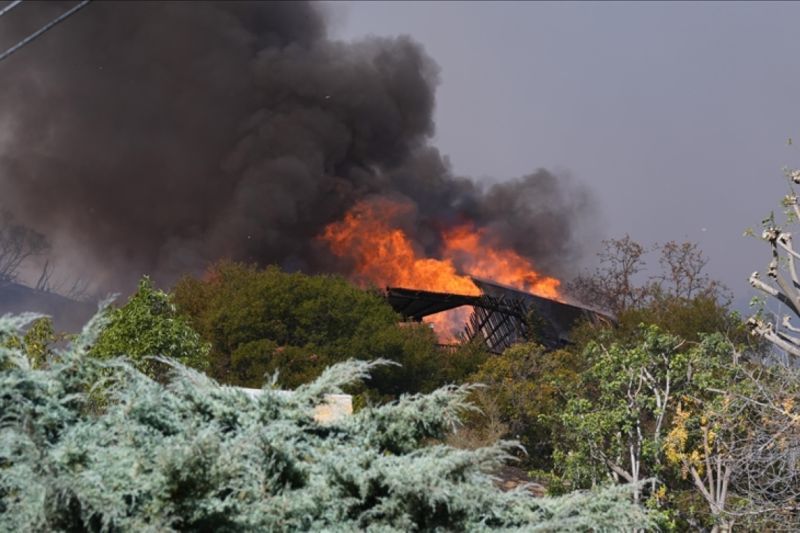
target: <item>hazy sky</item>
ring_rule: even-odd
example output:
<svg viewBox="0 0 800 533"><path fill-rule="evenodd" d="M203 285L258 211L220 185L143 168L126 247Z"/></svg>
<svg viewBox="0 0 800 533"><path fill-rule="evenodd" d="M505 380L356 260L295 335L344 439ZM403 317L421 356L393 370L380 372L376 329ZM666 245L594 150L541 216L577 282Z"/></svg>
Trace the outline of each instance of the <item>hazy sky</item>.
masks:
<svg viewBox="0 0 800 533"><path fill-rule="evenodd" d="M710 260L708 271L735 290L737 307L744 309L751 295L746 281L751 271L764 269L769 259L767 244L741 234L774 210L787 190L781 167L800 164L798 145L786 146L790 136L800 141L800 42L797 37L800 3L600 3L446 2L438 3L338 2L327 6L332 14L334 36L349 39L367 35L409 35L423 44L442 69L437 101L437 144L450 158L456 172L479 177L507 178L522 175L540 167L565 172L594 190L598 207L597 224L604 236L613 237L629 233L639 241L691 240L699 242Z"/></svg>

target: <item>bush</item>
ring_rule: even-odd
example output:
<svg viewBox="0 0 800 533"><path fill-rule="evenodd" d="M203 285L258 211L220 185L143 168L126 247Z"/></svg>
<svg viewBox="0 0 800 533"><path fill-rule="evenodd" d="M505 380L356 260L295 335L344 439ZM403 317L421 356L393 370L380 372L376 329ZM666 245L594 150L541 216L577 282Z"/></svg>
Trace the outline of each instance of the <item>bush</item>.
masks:
<svg viewBox="0 0 800 533"><path fill-rule="evenodd" d="M505 493L494 487L487 473L505 461L511 442L473 451L457 450L434 442L452 427L466 408L467 387L440 389L429 395L404 396L393 404L367 409L329 425L314 421L313 408L328 394L364 377L377 363L350 361L326 369L318 379L285 396L267 384L258 398L218 383L173 361L174 374L169 384L155 381L122 359L101 360L87 354L103 321L96 318L68 348L56 354L45 368L33 369L27 355L18 348L0 347L0 409L4 419L0 431L0 522L11 531L207 531L378 530L382 531L520 529L528 531L602 530L648 526L643 510L629 503L630 489L620 488L559 498L531 498L524 489ZM108 383L108 401L100 413L87 408L87 393L102 375ZM34 317L0 318L0 334L15 334Z"/></svg>
<svg viewBox="0 0 800 533"><path fill-rule="evenodd" d="M470 381L485 384L486 389L475 392L474 400L481 408L481 414L470 416L470 424L473 430L485 427L503 426L505 436L513 436L521 441L528 453L524 460L531 468L544 469L552 466L552 442L557 436L553 432L559 430L558 415L566 405L568 393L579 381L585 362L579 354L566 350L548 351L540 345L533 343L520 343L509 348L500 355L488 359L469 377Z"/></svg>
<svg viewBox="0 0 800 533"><path fill-rule="evenodd" d="M207 355L210 347L203 342L184 317L179 316L169 295L162 291L155 289L148 278L144 277L140 282L137 290L125 305L119 308L106 308L105 327L98 337L90 352L95 356L105 358L124 356L128 357L138 369L153 377L162 377L167 368L153 360L151 356L162 356L174 359L187 366L202 370L207 367Z"/></svg>
<svg viewBox="0 0 800 533"><path fill-rule="evenodd" d="M180 311L185 314L205 341L210 343L210 373L216 379L225 383L251 387L258 386L266 375L280 369L278 380L282 386L292 388L315 378L329 365L352 358L369 359L385 358L403 365L378 370L367 384L379 397L395 397L404 392L428 392L446 383L460 381L486 357L486 352L466 345L452 357L437 350L435 334L427 327L399 327L400 318L378 293L357 288L339 276L288 274L273 266L262 270L252 266L224 262L215 265L203 279L186 277L175 286L174 297Z"/></svg>

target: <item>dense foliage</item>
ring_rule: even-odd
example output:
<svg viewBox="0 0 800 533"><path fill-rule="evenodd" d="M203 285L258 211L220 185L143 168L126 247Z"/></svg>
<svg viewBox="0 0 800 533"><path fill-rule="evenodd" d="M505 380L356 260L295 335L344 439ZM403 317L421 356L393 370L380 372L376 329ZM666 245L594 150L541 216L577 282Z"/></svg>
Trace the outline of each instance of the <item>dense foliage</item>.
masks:
<svg viewBox="0 0 800 533"><path fill-rule="evenodd" d="M32 366L37 368L43 365L47 359L53 352L53 346L60 336L55 333L54 327L51 319L47 317L42 317L32 321L26 331L7 331L0 334L0 345L13 349L21 350L28 358Z"/></svg>
<svg viewBox="0 0 800 533"><path fill-rule="evenodd" d="M122 359L100 359L89 355L105 316L99 315L67 349L54 352L42 367L33 369L30 357L19 348L0 346L0 523L10 531L277 531L310 530L347 531L481 530L560 531L624 529L649 525L642 509L630 504L628 487L554 498L533 498L523 489L502 493L487 474L506 459L511 442L468 452L437 443L465 411L468 388L446 387L427 395L404 396L395 403L367 409L327 425L313 419L313 407L323 401L323 395L364 377L377 364L351 361L326 369L319 378L288 395L278 393L269 382L257 398L218 383L173 361L174 374L168 384L155 381ZM101 379L105 381L108 401L100 412L88 407L89 392ZM0 319L0 335L13 336L34 316Z"/></svg>
<svg viewBox="0 0 800 533"><path fill-rule="evenodd" d="M760 387L770 387L762 362L767 354L764 344L750 337L743 319L728 309L723 288L703 274L704 258L695 245L669 243L660 248L662 272L643 279L639 274L646 248L628 238L606 242L608 248L601 256L601 266L593 276L578 279L577 293L594 295L596 302L612 302L617 313L614 327L585 322L571 332L572 345L550 352L533 343L518 344L497 357L488 358L470 380L488 385L472 394L482 413L470 415L468 432L474 445L491 438L514 436L524 443L530 454L520 456L533 477L545 483L551 493L561 493L580 488L650 479L633 498L653 510L662 530L730 528L733 523L753 525L752 490L737 480L755 478L752 457L764 454L747 441L760 433L752 405L743 400L759 390L752 376L761 376ZM706 463L720 464L712 471Z"/></svg>
<svg viewBox="0 0 800 533"><path fill-rule="evenodd" d="M466 345L446 357L436 348L436 336L430 328L411 324L399 325L400 318L378 293L360 289L340 277L283 272L275 266L260 270L255 267L223 262L214 266L203 279L183 278L174 289L174 297L180 311L186 315L204 340L210 343L210 375L221 382L246 386L258 386L265 375L279 371L278 381L282 386L295 387L318 376L327 365L353 358L371 359L386 358L401 365L377 369L367 384L377 395L395 397L402 393L425 392L447 383L460 381L487 357L481 346Z"/></svg>
<svg viewBox="0 0 800 533"><path fill-rule="evenodd" d="M568 395L578 382L585 363L582 356L570 350L548 351L540 345L533 343L520 343L509 348L504 353L486 360L475 373L468 377L468 381L486 385L486 389L475 390L472 398L480 408L480 412L470 415L471 426L503 427L500 437L510 435L520 440L528 453L520 457L531 467L539 469L551 469L554 434L559 425L559 420L555 417L565 406Z"/></svg>
<svg viewBox="0 0 800 533"><path fill-rule="evenodd" d="M207 356L209 348L192 328L186 319L178 314L170 296L165 292L155 289L149 279L145 277L140 282L137 290L130 298L126 304L118 308L105 308L107 323L93 345L91 351L93 356L104 358L124 356L130 359L136 367L152 377L162 377L167 368L162 364L152 358L156 356L168 357L188 366L202 370L207 367Z"/></svg>
<svg viewBox="0 0 800 533"><path fill-rule="evenodd" d="M691 343L674 335L665 333L655 326L642 327L637 343L622 343L614 340L614 335L600 335L585 351L589 366L581 375L560 417L561 427L554 443L556 468L569 488L588 487L609 481L630 483L649 477L654 481L635 497L649 498L649 506L663 510L665 517L680 515L680 509L674 504L694 488L683 482L685 475L677 476L672 467L685 468L672 457L667 461L667 436L690 407L701 418L703 409L720 399L719 390L733 391L744 378L736 347L718 333L705 336L698 343ZM698 516L709 515L700 508Z"/></svg>

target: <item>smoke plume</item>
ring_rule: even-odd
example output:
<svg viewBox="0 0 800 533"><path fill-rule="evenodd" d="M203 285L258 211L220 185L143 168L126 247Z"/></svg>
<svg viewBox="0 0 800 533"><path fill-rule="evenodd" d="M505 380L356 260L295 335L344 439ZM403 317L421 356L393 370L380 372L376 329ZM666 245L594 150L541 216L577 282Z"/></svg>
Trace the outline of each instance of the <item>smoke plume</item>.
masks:
<svg viewBox="0 0 800 533"><path fill-rule="evenodd" d="M289 270L332 271L344 269L316 238L326 225L341 218L356 202L376 196L401 199L416 206L408 226L417 246L435 256L440 228L467 220L488 230L497 242L533 260L543 273L560 275L576 256L576 226L587 203L587 193L544 170L487 187L453 174L446 159L430 143L439 70L420 45L407 37L338 42L327 37L325 17L311 4L296 2L257 3L95 2L0 65L0 206L52 240L62 266L91 273L99 288L126 290L139 275L148 272L166 284L182 273L196 273L218 258L280 264ZM0 20L0 45L3 49L73 5L72 1L27 4Z"/></svg>

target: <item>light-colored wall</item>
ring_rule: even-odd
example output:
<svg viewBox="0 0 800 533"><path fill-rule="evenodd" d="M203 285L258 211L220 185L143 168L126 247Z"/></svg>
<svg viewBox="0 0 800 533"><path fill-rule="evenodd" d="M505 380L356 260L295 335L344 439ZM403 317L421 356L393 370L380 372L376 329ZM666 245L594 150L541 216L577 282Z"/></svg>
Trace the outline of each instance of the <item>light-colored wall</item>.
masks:
<svg viewBox="0 0 800 533"><path fill-rule="evenodd" d="M346 416L352 415L353 410L352 405L352 396L347 394L330 394L325 396L326 403L316 406L314 416L318 422L334 422Z"/></svg>
<svg viewBox="0 0 800 533"><path fill-rule="evenodd" d="M325 403L316 406L314 413L314 417L318 422L325 423L334 422L346 416L351 415L353 411L352 402L352 396L347 394L327 394L325 397ZM238 388L252 397L256 397L262 393L262 389L243 388ZM278 391L282 394L291 394L291 391Z"/></svg>

